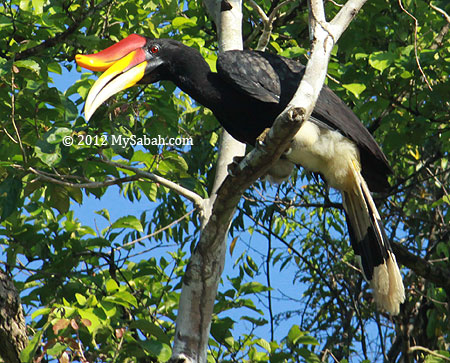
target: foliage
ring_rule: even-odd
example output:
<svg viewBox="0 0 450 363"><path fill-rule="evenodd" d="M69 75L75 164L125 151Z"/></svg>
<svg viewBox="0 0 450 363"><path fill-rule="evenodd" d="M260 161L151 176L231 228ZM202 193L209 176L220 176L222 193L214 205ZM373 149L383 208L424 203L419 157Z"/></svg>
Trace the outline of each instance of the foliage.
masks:
<svg viewBox="0 0 450 363"><path fill-rule="evenodd" d="M199 216L189 203L169 189L123 167L108 163L104 159L157 174L206 197L210 193L220 129L210 111L196 104L170 83L133 88L107 102L88 124L80 112L95 77L80 70L74 85L59 85L60 76L74 70L74 54L96 52L134 32L153 37L172 37L198 49L213 67L216 56L216 29L200 2L95 0L91 1L13 0L0 2L0 233L5 267L13 274L28 316L30 343L21 355L24 362L35 360L134 362L147 358L163 362L170 358L181 280L200 228ZM232 276L225 276L216 301L208 360L238 362L399 361L444 362L449 346L449 287L430 279L431 272L439 270L450 276L449 153L450 148L449 97L450 92L449 21L438 9L450 13L448 2L405 1L401 2L369 1L336 46L329 68L328 85L347 102L380 142L393 167L392 189L377 199L391 239L428 264L429 272L421 274L410 260L403 261L408 298L397 318L374 312L371 294L354 263L339 197L307 174L293 175L290 181L277 188L258 182L244 196L232 224L230 250L235 266ZM283 6L275 22L268 50L306 62L309 48L306 3L289 3ZM101 198L112 185L117 185L114 198L135 202L142 212L113 219L105 208L91 215L105 219L106 228L84 225L75 217L74 204L87 204L91 198ZM110 143L118 135L192 137L192 146L145 145L121 147ZM244 39L247 47L256 47L262 26L258 13L246 1L244 5ZM297 296L286 296L275 278L293 281L298 287ZM265 12L269 14L279 1L257 1ZM327 2L329 16L339 11L336 2ZM290 309L276 310L277 301L288 301ZM62 140L69 136L76 142L65 147Z"/></svg>

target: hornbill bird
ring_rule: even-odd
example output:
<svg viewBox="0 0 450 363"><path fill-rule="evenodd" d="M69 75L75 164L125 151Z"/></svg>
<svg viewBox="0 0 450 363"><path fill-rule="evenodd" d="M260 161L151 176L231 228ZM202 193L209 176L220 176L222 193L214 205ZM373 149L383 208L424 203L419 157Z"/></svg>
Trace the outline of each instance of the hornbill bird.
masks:
<svg viewBox="0 0 450 363"><path fill-rule="evenodd" d="M93 71L104 71L90 90L85 105L85 115L88 120L98 107L111 96L137 83L146 84L166 80L171 81L195 100L212 111L220 123L235 139L254 146L258 137L264 130L271 127L275 119L285 108L297 89L304 73L305 67L296 61L265 52L235 50L219 53L217 63L217 72L213 72L198 51L172 39L152 39L134 34L104 50L92 55L76 55L76 61L80 66ZM310 171L320 173L329 185L341 191L352 247L361 264L364 276L370 283L378 307L397 315L405 296L401 274L370 191L383 191L389 187L387 177L391 169L385 156L371 135L352 111L325 85L322 90L310 119L303 123L293 140L289 150L270 172L274 180L279 181L288 177L294 164L302 166Z"/></svg>

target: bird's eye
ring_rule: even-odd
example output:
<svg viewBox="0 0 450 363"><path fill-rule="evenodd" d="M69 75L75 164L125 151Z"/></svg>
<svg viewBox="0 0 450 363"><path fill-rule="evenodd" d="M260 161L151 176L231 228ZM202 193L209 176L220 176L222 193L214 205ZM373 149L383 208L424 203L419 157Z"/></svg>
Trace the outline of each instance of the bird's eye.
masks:
<svg viewBox="0 0 450 363"><path fill-rule="evenodd" d="M153 45L150 49L151 53L155 54L159 52L159 46L155 45Z"/></svg>

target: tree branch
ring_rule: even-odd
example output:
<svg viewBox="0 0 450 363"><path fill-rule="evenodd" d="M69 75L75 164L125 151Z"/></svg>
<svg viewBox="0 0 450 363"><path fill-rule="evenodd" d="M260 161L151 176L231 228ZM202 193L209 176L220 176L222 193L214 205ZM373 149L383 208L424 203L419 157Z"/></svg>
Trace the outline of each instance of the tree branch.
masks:
<svg viewBox="0 0 450 363"><path fill-rule="evenodd" d="M432 47L431 45L430 49L436 49L440 46L442 46L443 40L447 33L449 32L450 28L450 16L442 9L430 3L430 7L443 15L446 21L446 23L442 28L438 35L434 41Z"/></svg>
<svg viewBox="0 0 450 363"><path fill-rule="evenodd" d="M107 159L96 159L99 161L108 165L123 169L134 172L137 176L145 178L151 180L164 186L170 189L194 203L195 206L202 209L204 205L204 199L200 195L169 180L157 175L150 172L147 172L141 169L111 161Z"/></svg>
<svg viewBox="0 0 450 363"><path fill-rule="evenodd" d="M9 275L0 268L0 352L0 356L5 362L14 363L20 363L20 353L27 345L28 341L24 316L22 307L20 303L20 297Z"/></svg>
<svg viewBox="0 0 450 363"><path fill-rule="evenodd" d="M79 183L69 182L61 180L61 178L65 178L69 176L67 176L47 173L30 167L27 170L39 177L37 178L54 184L61 185L66 187L79 188L87 188L87 189L108 187L108 186L121 184L123 183L137 180L141 178L140 176L133 176L121 178L113 178L109 180L101 182L93 182Z"/></svg>
<svg viewBox="0 0 450 363"><path fill-rule="evenodd" d="M233 171L234 177L228 175L218 189L217 194L213 194L209 200L212 207L211 214L205 216L201 236L185 273L177 320L173 352L170 362L176 363L189 362L206 362L211 318L219 280L223 269L225 254L226 238L231 221L240 198L247 188L258 178L265 174L287 148L303 122L309 118L324 82L326 74L328 61L333 45L344 29L335 25L336 34L331 34L326 23L322 0L312 0L312 10L317 21L314 25L314 38L311 57L307 65L304 77L296 94L285 110L278 116L269 132L265 133L263 144L253 149ZM241 21L240 0L216 2L206 2L209 12L220 4L221 12L219 31L220 50L235 49L238 47L229 42L228 32L235 33L238 28L236 21ZM224 25L228 18L230 25ZM357 4L365 2L361 0Z"/></svg>
<svg viewBox="0 0 450 363"><path fill-rule="evenodd" d="M368 0L349 0L341 9L332 21L330 22L333 29L335 39L337 40L342 34L349 25L353 19L365 3Z"/></svg>
<svg viewBox="0 0 450 363"><path fill-rule="evenodd" d="M257 44L256 50L264 51L269 43L271 34L272 33L273 25L276 16L281 7L293 1L294 0L286 0L279 4L275 6L275 7L272 11L268 17L264 11L254 0L250 0L249 2L252 7L257 11L263 23L263 31L258 41L258 46Z"/></svg>
<svg viewBox="0 0 450 363"><path fill-rule="evenodd" d="M414 26L414 48L416 63L430 91L434 91L426 75L423 70L419 59L418 52L418 40L417 42L418 36L418 31L419 23L416 17L415 17L408 11L404 7L401 0L398 0L399 5L402 11L406 13L407 15L413 19L415 25Z"/></svg>
<svg viewBox="0 0 450 363"><path fill-rule="evenodd" d="M441 354L435 352L425 347L419 346L411 346L408 351L410 352L414 352L418 350L423 351L430 355L432 355L444 361L450 362L450 358Z"/></svg>
<svg viewBox="0 0 450 363"><path fill-rule="evenodd" d="M219 221L222 216L213 210L219 196L221 187L228 174L228 165L232 163L234 156L241 156L245 154L245 145L232 138L227 132L223 130L219 152L214 183L210 197L203 206L202 231L198 244L192 255L184 276L175 333L171 362L206 362L212 315L219 282L224 267L226 251L226 239L235 205L231 209L224 219ZM219 49L221 52L233 49L242 49L242 23L241 0L216 1L210 0L204 2L213 20L217 24ZM208 226L212 226L217 229L214 233L210 234Z"/></svg>
<svg viewBox="0 0 450 363"><path fill-rule="evenodd" d="M443 287L446 291L450 291L450 270L447 270L440 268L408 251L405 247L400 244L391 241L392 248L395 254L398 261L399 262L413 271L419 276L423 277L424 279L437 285L438 286Z"/></svg>

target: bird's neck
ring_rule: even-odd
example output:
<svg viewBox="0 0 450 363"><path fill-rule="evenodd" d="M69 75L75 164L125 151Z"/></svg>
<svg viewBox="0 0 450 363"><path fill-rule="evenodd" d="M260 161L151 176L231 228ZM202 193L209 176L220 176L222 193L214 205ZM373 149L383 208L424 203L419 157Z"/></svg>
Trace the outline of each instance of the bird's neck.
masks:
<svg viewBox="0 0 450 363"><path fill-rule="evenodd" d="M183 91L191 96L197 102L213 110L220 103L222 96L220 91L215 85L217 77L217 74L212 72L208 64L196 50L187 47L190 53L188 56L184 53L184 57L172 63L178 68L171 71L171 80Z"/></svg>

